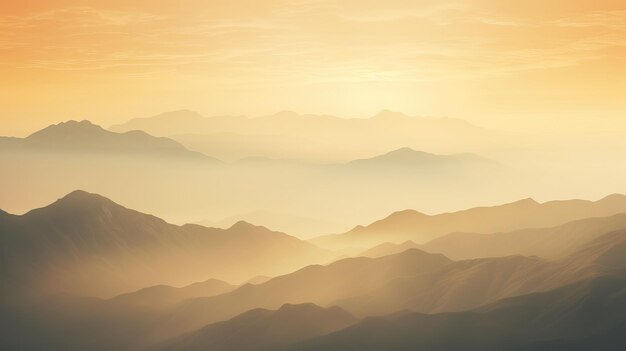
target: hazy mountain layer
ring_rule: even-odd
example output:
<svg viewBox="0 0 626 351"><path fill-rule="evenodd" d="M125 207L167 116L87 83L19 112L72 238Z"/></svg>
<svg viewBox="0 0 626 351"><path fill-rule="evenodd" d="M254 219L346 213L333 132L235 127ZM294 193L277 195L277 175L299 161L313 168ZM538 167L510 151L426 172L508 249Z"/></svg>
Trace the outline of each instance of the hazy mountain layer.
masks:
<svg viewBox="0 0 626 351"><path fill-rule="evenodd" d="M359 226L346 233L319 237L310 241L324 247L370 247L387 242L394 242L398 243L411 240L417 243L423 243L450 233L461 232L492 233L502 231L509 231L526 228L554 226L578 219L590 217L605 216L626 212L626 196L615 194L594 202L581 200L555 201L539 203L531 199L527 199L503 205L490 207L481 207L450 213L444 213L436 215L428 215L412 210L407 210L394 213L383 219L366 226Z"/></svg>
<svg viewBox="0 0 626 351"><path fill-rule="evenodd" d="M458 119L442 118L412 117L400 113L385 110L370 118L350 119L324 115L303 115L288 111L283 111L273 115L251 118L239 116L211 117L205 118L191 111L182 110L162 114L154 117L134 119L124 124L110 127L115 131L143 130L156 135L173 137L184 144L197 150L224 159L232 160L252 156L260 156L274 158L290 158L314 160L325 162L347 161L404 147L447 153L490 148L503 140L501 136Z"/></svg>
<svg viewBox="0 0 626 351"><path fill-rule="evenodd" d="M453 233L433 240L419 247L430 252L440 252L454 259L465 259L514 255L537 256L545 258L558 258L571 253L581 245L611 231L626 228L626 214L619 214L607 217L588 218L566 223L557 227L524 229L510 232L487 234L465 233Z"/></svg>

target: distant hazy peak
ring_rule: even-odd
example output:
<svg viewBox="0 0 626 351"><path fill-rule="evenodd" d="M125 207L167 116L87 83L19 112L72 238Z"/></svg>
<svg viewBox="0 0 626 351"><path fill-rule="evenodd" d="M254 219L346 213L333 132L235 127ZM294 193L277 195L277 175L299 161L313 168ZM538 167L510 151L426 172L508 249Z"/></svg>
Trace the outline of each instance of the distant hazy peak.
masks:
<svg viewBox="0 0 626 351"><path fill-rule="evenodd" d="M237 231L246 231L259 229L261 228L266 229L266 228L259 226L257 226L251 223L247 222L243 220L240 220L231 226L228 230Z"/></svg>
<svg viewBox="0 0 626 351"><path fill-rule="evenodd" d="M88 192L81 190L75 190L64 196L45 208L60 208L64 209L75 208L77 207L83 209L106 206L109 207L122 207L122 206L107 198L98 194Z"/></svg>
<svg viewBox="0 0 626 351"><path fill-rule="evenodd" d="M384 219L394 219L409 218L413 218L418 216L421 217L429 217L429 215L423 213L413 209L405 209L407 210L403 210L397 211L392 213Z"/></svg>
<svg viewBox="0 0 626 351"><path fill-rule="evenodd" d="M385 109L383 109L373 116L370 118L375 119L380 119L405 118L409 117L409 116L400 112L393 111Z"/></svg>
<svg viewBox="0 0 626 351"><path fill-rule="evenodd" d="M31 139L36 139L51 136L58 136L63 133L98 133L107 132L103 128L87 120L78 121L70 120L65 122L61 122L57 124L53 124L45 128L33 133L26 138Z"/></svg>
<svg viewBox="0 0 626 351"><path fill-rule="evenodd" d="M625 201L626 199L626 195L617 193L613 193L615 194L611 194L604 197L597 201L607 202L614 201Z"/></svg>
<svg viewBox="0 0 626 351"><path fill-rule="evenodd" d="M302 116L298 113L294 111L288 110L282 110L270 116L274 117L285 118L299 117Z"/></svg>
<svg viewBox="0 0 626 351"><path fill-rule="evenodd" d="M187 109L180 109L182 110L177 110L165 112L151 117L140 118L136 118L137 120L146 119L204 119L204 116L197 112Z"/></svg>

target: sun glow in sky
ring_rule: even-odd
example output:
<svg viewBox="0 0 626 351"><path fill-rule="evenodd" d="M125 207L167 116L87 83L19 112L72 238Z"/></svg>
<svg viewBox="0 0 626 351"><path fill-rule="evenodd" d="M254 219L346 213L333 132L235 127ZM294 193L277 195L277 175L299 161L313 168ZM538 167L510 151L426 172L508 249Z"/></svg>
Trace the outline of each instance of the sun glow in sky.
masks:
<svg viewBox="0 0 626 351"><path fill-rule="evenodd" d="M23 135L51 123L69 119L88 119L106 126L135 117L142 117L185 107L208 115L263 115L286 109L307 113L322 113L365 118L384 108L412 114L462 118L485 126L533 129L598 130L626 128L626 3L622 0L579 1L435 0L408 1L318 0L280 1L103 1L42 0L38 1L5 1L0 4L0 135Z"/></svg>

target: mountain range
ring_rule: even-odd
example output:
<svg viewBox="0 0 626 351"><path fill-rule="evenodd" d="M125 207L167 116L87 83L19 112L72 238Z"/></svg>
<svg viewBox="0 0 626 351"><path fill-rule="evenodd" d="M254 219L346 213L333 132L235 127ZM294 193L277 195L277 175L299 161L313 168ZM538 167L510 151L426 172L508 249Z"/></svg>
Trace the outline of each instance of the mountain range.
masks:
<svg viewBox="0 0 626 351"><path fill-rule="evenodd" d="M546 258L521 255L451 260L442 254L422 251L425 246L410 242L382 245L369 250L370 257L346 258L322 265L312 265L302 256L313 253L317 259L329 253L297 239L241 222L227 231L194 225L174 226L154 217L124 208L101 196L77 191L49 206L18 217L2 211L0 218L3 254L3 288L10 287L25 297L18 304L0 305L1 313L12 316L10 324L2 325L7 334L0 343L8 348L71 350L143 349L290 350L363 348L401 350L405 348L450 349L466 344L468 349L502 349L539 350L576 345L575 339L586 345L598 340L617 340L606 345L622 345L619 337L624 321L626 226L622 215L584 219L553 227L482 235L507 238L508 245L524 247L524 231L531 238L529 248L538 248L542 240L551 248L554 242L567 243L561 250L550 249ZM179 265L185 269L174 270L180 280L190 282L193 269L213 277L237 264L245 272L257 272L277 264L293 264L290 272L268 274L274 277L237 286L213 279L196 279L197 283L170 283L182 288L163 285L174 279L167 266ZM100 287L121 281L120 276L144 285L132 292L132 284L118 284L127 292L110 298L83 297L59 292L90 293L84 287L89 282ZM595 203L585 203L588 209L620 199L614 196ZM43 289L43 293L29 302L23 292ZM49 281L28 284L44 276L61 283L53 290ZM83 276L67 268L79 266ZM476 249L467 245L471 256Z"/></svg>
<svg viewBox="0 0 626 351"><path fill-rule="evenodd" d="M358 247L365 248L388 242L400 243L409 240L422 244L439 237L456 232L491 233L528 228L536 228L554 226L578 219L589 217L600 217L626 212L626 196L619 194L614 194L595 201L576 200L554 201L540 203L530 198L498 206L473 208L457 212L429 215L412 210L407 210L396 212L367 226L358 226L346 233L322 236L310 240L315 244L324 247L333 248Z"/></svg>
<svg viewBox="0 0 626 351"><path fill-rule="evenodd" d="M331 259L333 254L286 234L240 222L227 229L208 228L197 225L172 225L156 217L125 208L104 197L82 191L75 191L46 207L33 210L20 216L3 213L0 217L0 231L2 235L3 278L9 281L13 287L22 287L17 294L22 295L24 291L63 292L100 296L109 296L156 284L187 284L211 277L231 281L243 281L258 275L274 275L287 272L307 264ZM275 261L276 256L282 258L280 262Z"/></svg>
<svg viewBox="0 0 626 351"><path fill-rule="evenodd" d="M206 161L217 161L203 154L189 150L179 143L171 139L163 137L155 137L145 132L138 130L129 131L122 133L111 132L86 120L80 121L71 120L48 126L24 138L0 138L0 145L14 152L18 151L25 152L29 151L75 153L104 154L116 154L126 156L136 154L147 156L172 157L180 157L205 160Z"/></svg>
<svg viewBox="0 0 626 351"><path fill-rule="evenodd" d="M251 156L261 156L273 158L290 158L328 162L346 161L372 154L378 154L403 147L431 150L438 152L466 152L468 147L476 151L490 148L503 139L497 133L480 128L462 120L446 118L415 117L392 111L384 110L370 118L343 118L326 115L299 114L291 111L282 111L272 115L250 118L242 116L222 116L206 118L193 111L181 110L161 114L153 117L133 119L123 124L111 126L111 130L120 132L132 130L143 130L155 135L168 136L196 150L227 160L233 160Z"/></svg>

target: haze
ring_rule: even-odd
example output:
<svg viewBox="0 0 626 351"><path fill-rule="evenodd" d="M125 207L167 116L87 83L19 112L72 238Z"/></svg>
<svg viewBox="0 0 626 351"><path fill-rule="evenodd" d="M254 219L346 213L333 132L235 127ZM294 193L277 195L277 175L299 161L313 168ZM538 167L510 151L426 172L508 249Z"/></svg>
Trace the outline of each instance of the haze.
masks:
<svg viewBox="0 0 626 351"><path fill-rule="evenodd" d="M624 0L485 0L244 0L238 1L42 0L0 1L0 350L49 351L304 351L309 350L428 351L626 351L626 13Z"/></svg>
<svg viewBox="0 0 626 351"><path fill-rule="evenodd" d="M577 1L517 1L480 0L468 1L315 1L281 1L275 0L224 2L184 1L174 3L146 1L53 0L47 1L7 1L0 5L0 51L1 57L0 134L24 136L44 125L70 119L88 119L104 126L186 107L206 115L264 115L283 110L361 118L371 116L384 108L416 115L463 118L485 127L507 128L564 137L564 133L617 135L626 129L623 114L626 109L625 4L621 0Z"/></svg>

